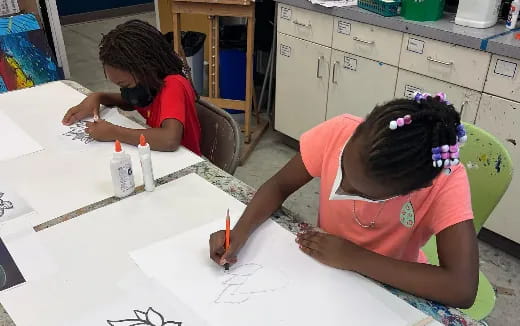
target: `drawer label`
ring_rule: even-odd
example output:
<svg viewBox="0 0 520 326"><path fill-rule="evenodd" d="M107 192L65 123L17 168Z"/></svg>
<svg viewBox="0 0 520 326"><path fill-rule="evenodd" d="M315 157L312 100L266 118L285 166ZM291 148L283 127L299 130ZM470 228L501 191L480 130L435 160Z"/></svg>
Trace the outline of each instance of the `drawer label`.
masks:
<svg viewBox="0 0 520 326"><path fill-rule="evenodd" d="M408 41L407 48L408 51L417 53L422 54L423 54L425 42L424 41L412 38L411 37Z"/></svg>
<svg viewBox="0 0 520 326"><path fill-rule="evenodd" d="M287 57L291 57L291 47L287 45L280 43L280 54Z"/></svg>
<svg viewBox="0 0 520 326"><path fill-rule="evenodd" d="M494 72L495 74L507 77L513 78L515 75L517 67L517 64L509 61L498 59L495 65Z"/></svg>
<svg viewBox="0 0 520 326"><path fill-rule="evenodd" d="M344 68L347 69L354 71L357 71L357 59L345 56L344 59Z"/></svg>
<svg viewBox="0 0 520 326"><path fill-rule="evenodd" d="M337 32L341 34L350 35L351 33L351 24L344 21L338 20L337 25Z"/></svg>
<svg viewBox="0 0 520 326"><path fill-rule="evenodd" d="M285 7L281 6L280 18L283 19L287 20L291 20L292 14L292 9L290 8Z"/></svg>
<svg viewBox="0 0 520 326"><path fill-rule="evenodd" d="M405 85L404 93L404 97L412 99L414 96L415 92L421 92L422 94L422 90L420 88L410 85Z"/></svg>

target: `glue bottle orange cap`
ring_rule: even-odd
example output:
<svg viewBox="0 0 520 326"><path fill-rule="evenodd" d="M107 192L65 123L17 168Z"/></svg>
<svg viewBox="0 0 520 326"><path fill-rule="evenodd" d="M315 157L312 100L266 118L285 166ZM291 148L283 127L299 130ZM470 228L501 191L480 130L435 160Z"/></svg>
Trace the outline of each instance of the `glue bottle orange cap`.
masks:
<svg viewBox="0 0 520 326"><path fill-rule="evenodd" d="M116 140L115 143L115 151L117 152L121 152L122 150L121 144L119 140Z"/></svg>
<svg viewBox="0 0 520 326"><path fill-rule="evenodd" d="M147 143L146 142L145 136L142 134L140 136L140 145L142 146L146 146Z"/></svg>

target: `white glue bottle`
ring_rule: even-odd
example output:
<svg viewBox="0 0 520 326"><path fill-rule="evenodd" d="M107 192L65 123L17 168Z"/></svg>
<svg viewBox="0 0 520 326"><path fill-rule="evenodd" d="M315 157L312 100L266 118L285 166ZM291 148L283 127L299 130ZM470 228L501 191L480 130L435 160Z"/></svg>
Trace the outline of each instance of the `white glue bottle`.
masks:
<svg viewBox="0 0 520 326"><path fill-rule="evenodd" d="M121 144L117 139L115 145L115 151L112 159L110 163L111 173L115 196L121 198L130 195L135 189L135 184L130 155L125 153L122 149Z"/></svg>
<svg viewBox="0 0 520 326"><path fill-rule="evenodd" d="M520 0L514 0L511 4L511 5L506 24L506 28L509 29L514 29L516 26L519 14L520 8Z"/></svg>
<svg viewBox="0 0 520 326"><path fill-rule="evenodd" d="M153 174L153 169L151 159L151 152L150 147L142 133L140 136L140 142L138 146L138 150L139 154L142 171L143 179L144 186L146 191L153 191L155 187L155 182Z"/></svg>

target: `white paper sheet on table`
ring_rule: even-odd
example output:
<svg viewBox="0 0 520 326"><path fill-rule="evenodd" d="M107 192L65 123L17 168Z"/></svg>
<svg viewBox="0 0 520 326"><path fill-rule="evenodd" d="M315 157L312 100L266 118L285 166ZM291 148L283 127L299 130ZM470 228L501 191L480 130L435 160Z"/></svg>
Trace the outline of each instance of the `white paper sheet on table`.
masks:
<svg viewBox="0 0 520 326"><path fill-rule="evenodd" d="M2 143L0 153L0 161L3 161L16 158L28 154L43 150L43 147L38 144L34 139L25 132L11 119L4 113L0 112L0 127L2 138Z"/></svg>
<svg viewBox="0 0 520 326"><path fill-rule="evenodd" d="M223 272L223 268L211 262L208 257L208 234L222 228L222 223L213 223L160 242L149 247L131 253L131 257L146 274L155 278L194 310L214 325L303 325L408 325L410 316L401 317L401 313L392 312L394 303L402 309L404 302L376 284L354 273L342 271L325 266L315 261L301 252L294 240L294 236L272 221L268 221L257 230L239 256L239 263L230 270L229 274ZM412 315L412 320L419 320L423 315L409 305L407 314Z"/></svg>
<svg viewBox="0 0 520 326"><path fill-rule="evenodd" d="M113 151L113 143L96 142L85 145L80 142L72 141L71 137L63 136L63 131L69 129L61 124L62 117L68 108L79 103L86 96L60 82L55 82L31 88L12 92L0 96L0 113L4 112L16 122L23 123L24 129L33 137L39 140L45 146L45 150L33 155L27 155L14 160L0 162L0 179L16 185L19 194L38 212L33 223L37 225L82 207L113 196L113 192L109 166ZM152 164L155 178L159 178L202 161L202 158L182 147L175 152L152 152ZM136 185L143 184L137 147L124 144L123 149L131 155ZM119 114L116 109L108 109L103 115L110 121L132 128L141 128L138 124Z"/></svg>

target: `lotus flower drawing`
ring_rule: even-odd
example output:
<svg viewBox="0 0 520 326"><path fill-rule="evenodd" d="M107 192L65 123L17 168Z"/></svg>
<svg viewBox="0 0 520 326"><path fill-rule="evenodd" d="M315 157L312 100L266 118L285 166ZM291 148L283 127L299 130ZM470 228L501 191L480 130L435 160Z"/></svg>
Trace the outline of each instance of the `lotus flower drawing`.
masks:
<svg viewBox="0 0 520 326"><path fill-rule="evenodd" d="M135 318L131 318L120 320L107 320L108 325L113 326L181 326L183 322L170 321L166 321L162 315L151 307L145 312L138 310L134 310Z"/></svg>

